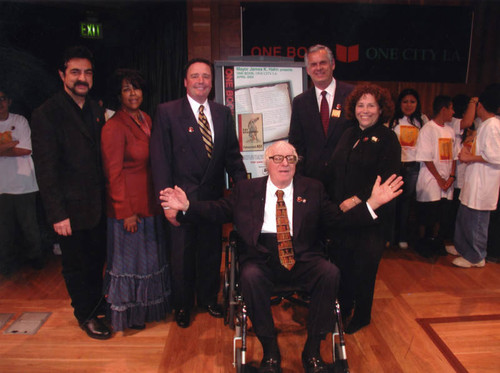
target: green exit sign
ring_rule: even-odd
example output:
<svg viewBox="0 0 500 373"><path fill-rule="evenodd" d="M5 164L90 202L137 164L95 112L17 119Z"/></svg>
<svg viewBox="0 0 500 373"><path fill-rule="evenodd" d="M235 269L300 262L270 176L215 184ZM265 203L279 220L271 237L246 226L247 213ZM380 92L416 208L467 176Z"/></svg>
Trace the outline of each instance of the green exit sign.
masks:
<svg viewBox="0 0 500 373"><path fill-rule="evenodd" d="M103 37L103 33L102 24L96 23L81 22L80 25L80 34L82 38L93 39L102 39Z"/></svg>

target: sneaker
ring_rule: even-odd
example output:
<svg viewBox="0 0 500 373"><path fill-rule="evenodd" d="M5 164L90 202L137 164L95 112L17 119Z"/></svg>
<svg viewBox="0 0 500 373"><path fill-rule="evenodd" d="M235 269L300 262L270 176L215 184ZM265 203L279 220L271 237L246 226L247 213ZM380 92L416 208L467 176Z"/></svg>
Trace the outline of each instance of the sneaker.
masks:
<svg viewBox="0 0 500 373"><path fill-rule="evenodd" d="M404 250L408 249L408 243L403 241L398 243L399 248Z"/></svg>
<svg viewBox="0 0 500 373"><path fill-rule="evenodd" d="M460 255L456 249L454 245L446 245L445 248L446 252L449 254L456 256L460 256Z"/></svg>
<svg viewBox="0 0 500 373"><path fill-rule="evenodd" d="M460 257L455 258L452 262L452 264L458 267L464 268L479 267L484 267L485 265L485 261L484 259L477 263L472 263L460 256Z"/></svg>

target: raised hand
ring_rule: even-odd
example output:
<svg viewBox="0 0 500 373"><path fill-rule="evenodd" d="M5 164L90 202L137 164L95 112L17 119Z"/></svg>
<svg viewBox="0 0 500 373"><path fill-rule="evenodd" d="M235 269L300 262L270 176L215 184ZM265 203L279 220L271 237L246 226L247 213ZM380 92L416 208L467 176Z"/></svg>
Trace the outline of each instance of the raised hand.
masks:
<svg viewBox="0 0 500 373"><path fill-rule="evenodd" d="M393 174L381 185L381 177L377 176L376 180L372 189L371 197L367 201L372 209L375 210L384 204L390 201L398 196L402 193L402 188L403 182L402 177L397 175Z"/></svg>

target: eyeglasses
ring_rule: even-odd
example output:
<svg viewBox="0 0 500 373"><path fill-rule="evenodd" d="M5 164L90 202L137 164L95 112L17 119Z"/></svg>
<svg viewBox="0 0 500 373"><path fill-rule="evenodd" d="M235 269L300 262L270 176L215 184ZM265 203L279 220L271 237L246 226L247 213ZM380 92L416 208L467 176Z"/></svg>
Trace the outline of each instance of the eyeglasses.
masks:
<svg viewBox="0 0 500 373"><path fill-rule="evenodd" d="M289 164L293 164L297 163L297 159L298 160L296 155L286 155L288 156L280 155L275 155L273 156L269 156L269 159L272 159L275 164L279 164L282 163L285 158Z"/></svg>
<svg viewBox="0 0 500 373"><path fill-rule="evenodd" d="M8 100L8 97L4 96L0 96L0 102L3 102Z"/></svg>

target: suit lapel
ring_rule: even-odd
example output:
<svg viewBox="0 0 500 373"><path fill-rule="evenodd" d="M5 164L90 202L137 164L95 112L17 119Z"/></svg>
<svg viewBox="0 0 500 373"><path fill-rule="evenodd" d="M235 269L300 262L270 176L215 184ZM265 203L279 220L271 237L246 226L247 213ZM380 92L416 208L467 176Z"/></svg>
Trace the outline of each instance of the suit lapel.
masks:
<svg viewBox="0 0 500 373"><path fill-rule="evenodd" d="M304 210L306 206L307 200L306 195L306 191L307 187L302 181L301 176L296 176L294 179L294 185L293 208L293 230L294 236L299 234L303 221L304 214Z"/></svg>
<svg viewBox="0 0 500 373"><path fill-rule="evenodd" d="M337 108L338 105L340 105L341 117L343 117L345 108L342 106L345 101L346 97L346 91L341 89L338 80L334 100L333 102L332 111ZM330 112L330 116L329 127L327 137L328 139L332 137L335 132L337 132L338 128L337 123L340 119L340 117L333 117Z"/></svg>
<svg viewBox="0 0 500 373"><path fill-rule="evenodd" d="M223 150L225 141L224 138L224 124L223 112L209 102L207 103L210 107L210 112L214 128L214 134L212 134L212 138L215 139L217 135L217 141L213 141L212 157L210 160L205 174L208 175L212 174L213 170L213 167L215 167L216 161L219 157L223 156ZM203 144L203 149L206 151Z"/></svg>
<svg viewBox="0 0 500 373"><path fill-rule="evenodd" d="M182 102L181 123L181 131L185 134L187 142L190 146L194 155L198 160L200 165L205 169L208 163L208 159L207 154L205 149L197 120L194 115L188 100L185 96Z"/></svg>
<svg viewBox="0 0 500 373"><path fill-rule="evenodd" d="M323 128L316 95L314 85L308 92L307 102L308 106L308 114L311 119L310 124L311 137L319 139L325 139L325 136Z"/></svg>
<svg viewBox="0 0 500 373"><path fill-rule="evenodd" d="M252 224L254 228L253 241L253 246L257 245L257 243L262 227L264 219L264 214L266 195L266 189L268 177L263 177L256 180L256 187L253 189L251 199L252 197L251 207L252 205Z"/></svg>
<svg viewBox="0 0 500 373"><path fill-rule="evenodd" d="M93 144L95 143L95 139L89 131L88 126L86 125L81 117L71 105L64 105L63 102L69 99L64 91L61 91L61 98L60 96L61 101L60 110L65 113L65 116L68 117L68 121L65 125L69 126L73 126L80 132ZM90 108L93 117L93 121L92 125L95 125L96 120L94 111Z"/></svg>
<svg viewBox="0 0 500 373"><path fill-rule="evenodd" d="M121 122L125 124L130 130L134 137L138 139L139 140L148 142L149 140L148 136L144 133L144 132L127 113L122 110L120 110L114 115L118 115ZM151 123L147 123L151 130Z"/></svg>

